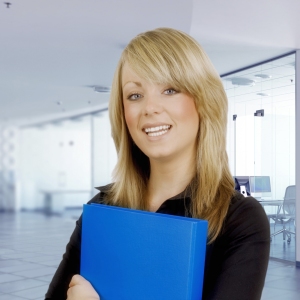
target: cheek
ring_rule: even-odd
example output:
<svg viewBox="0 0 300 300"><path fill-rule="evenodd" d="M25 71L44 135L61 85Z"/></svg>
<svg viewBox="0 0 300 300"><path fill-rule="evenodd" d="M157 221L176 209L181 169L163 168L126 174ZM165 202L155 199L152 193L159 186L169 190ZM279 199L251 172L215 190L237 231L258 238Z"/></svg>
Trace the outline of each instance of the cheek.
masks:
<svg viewBox="0 0 300 300"><path fill-rule="evenodd" d="M131 127L132 129L136 124L137 117L134 110L130 106L126 105L124 105L124 114L126 123L129 130L130 131L131 131Z"/></svg>
<svg viewBox="0 0 300 300"><path fill-rule="evenodd" d="M179 118L183 121L184 121L188 124L190 124L197 127L198 129L199 123L199 116L193 99L187 96L188 97L184 100L186 101L182 101L179 106L176 107L176 113Z"/></svg>

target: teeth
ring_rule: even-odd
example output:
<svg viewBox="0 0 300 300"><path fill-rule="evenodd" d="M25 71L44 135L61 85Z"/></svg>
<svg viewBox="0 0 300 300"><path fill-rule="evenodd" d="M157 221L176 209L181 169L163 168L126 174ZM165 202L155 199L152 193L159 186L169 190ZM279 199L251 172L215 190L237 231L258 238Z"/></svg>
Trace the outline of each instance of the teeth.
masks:
<svg viewBox="0 0 300 300"><path fill-rule="evenodd" d="M146 128L145 131L147 134L147 135L151 137L163 135L163 134L167 133L171 126L172 125L162 125L164 126L159 126L150 128Z"/></svg>
<svg viewBox="0 0 300 300"><path fill-rule="evenodd" d="M150 132L154 132L163 130L167 130L172 126L168 125L162 125L164 126L159 126L150 128L146 128L145 131L146 133Z"/></svg>
<svg viewBox="0 0 300 300"><path fill-rule="evenodd" d="M168 132L168 130L164 130L162 131L150 133L148 133L148 136L152 136L150 137L155 136L159 136L164 134Z"/></svg>

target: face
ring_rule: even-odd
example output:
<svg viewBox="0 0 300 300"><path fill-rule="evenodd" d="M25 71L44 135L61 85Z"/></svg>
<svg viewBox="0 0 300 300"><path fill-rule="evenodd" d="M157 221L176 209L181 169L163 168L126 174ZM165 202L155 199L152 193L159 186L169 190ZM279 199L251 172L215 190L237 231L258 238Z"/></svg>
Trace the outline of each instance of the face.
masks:
<svg viewBox="0 0 300 300"><path fill-rule="evenodd" d="M194 103L194 99L189 95L174 89L171 85L150 83L140 77L125 63L122 73L123 102L127 126L133 140L143 153L148 156L150 160L167 160L186 155L194 155L196 151L196 138L199 126L199 117Z"/></svg>

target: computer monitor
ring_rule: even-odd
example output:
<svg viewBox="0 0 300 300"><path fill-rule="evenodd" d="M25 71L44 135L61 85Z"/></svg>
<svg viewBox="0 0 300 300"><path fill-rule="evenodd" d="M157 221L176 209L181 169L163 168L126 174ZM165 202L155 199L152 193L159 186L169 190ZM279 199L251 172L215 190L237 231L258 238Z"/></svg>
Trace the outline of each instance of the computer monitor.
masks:
<svg viewBox="0 0 300 300"><path fill-rule="evenodd" d="M264 196L271 196L271 191L270 176L250 176L250 192L252 197L258 198Z"/></svg>
<svg viewBox="0 0 300 300"><path fill-rule="evenodd" d="M239 191L242 194L246 197L251 195L250 190L249 176L234 176L235 184L235 190Z"/></svg>

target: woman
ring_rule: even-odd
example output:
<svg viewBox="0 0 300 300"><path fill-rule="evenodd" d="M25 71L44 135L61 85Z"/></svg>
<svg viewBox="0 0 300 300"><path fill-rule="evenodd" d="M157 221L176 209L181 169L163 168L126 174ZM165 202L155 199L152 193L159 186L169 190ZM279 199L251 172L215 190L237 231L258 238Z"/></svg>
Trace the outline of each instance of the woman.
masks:
<svg viewBox="0 0 300 300"><path fill-rule="evenodd" d="M209 59L197 42L185 33L173 29L161 28L138 35L130 42L123 52L114 77L109 107L112 132L118 155L118 162L114 171L114 183L100 188L101 192L90 201L100 203L169 214L206 219L209 223L209 235L207 248L203 294L203 299L247 299L251 300L260 299L268 263L270 237L269 224L263 209L257 201L250 197L246 198L234 191L234 183L229 170L226 148L227 98L221 81ZM100 299L88 281L78 275L80 262L81 222L80 218L68 244L62 261L50 285L46 299L66 299L71 300L82 299Z"/></svg>

